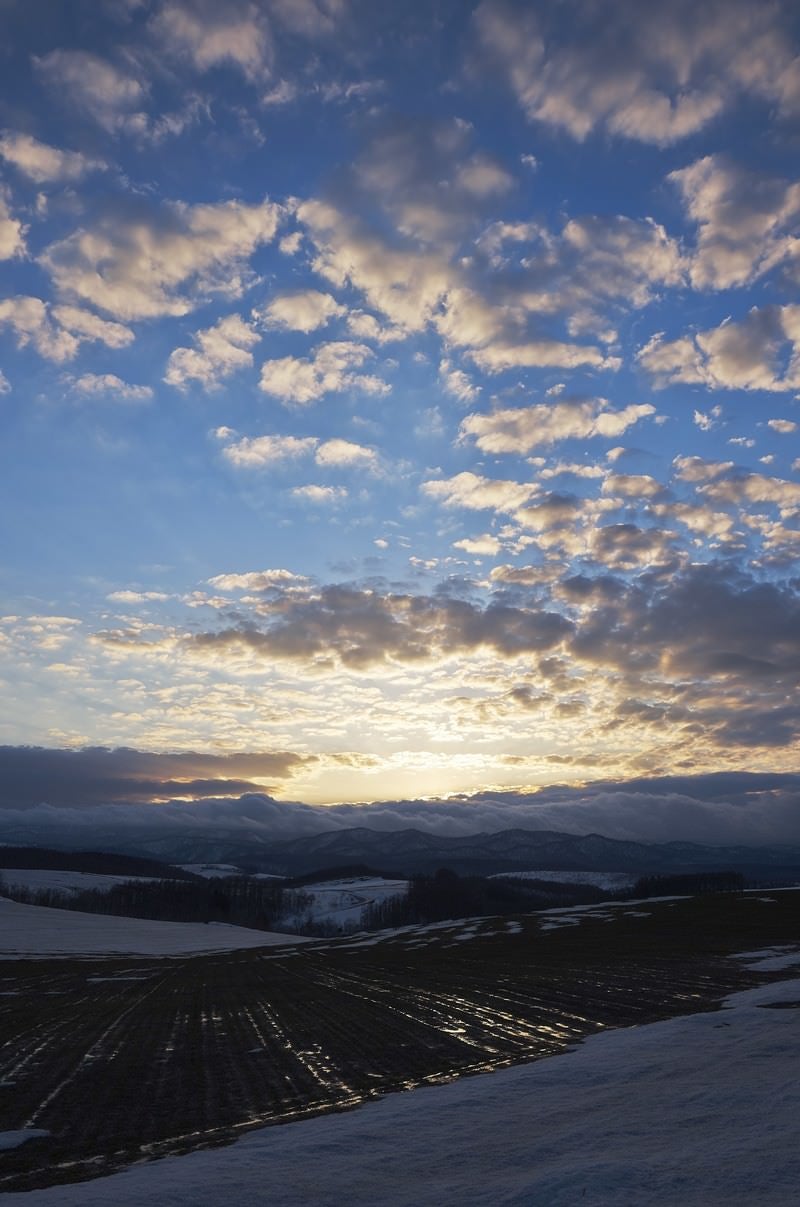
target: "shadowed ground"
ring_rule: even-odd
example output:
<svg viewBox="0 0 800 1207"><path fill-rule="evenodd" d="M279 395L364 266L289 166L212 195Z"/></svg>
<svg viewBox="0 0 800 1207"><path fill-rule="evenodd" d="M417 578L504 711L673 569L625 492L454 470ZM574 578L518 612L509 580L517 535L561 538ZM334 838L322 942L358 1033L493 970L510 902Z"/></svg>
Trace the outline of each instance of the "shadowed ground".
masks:
<svg viewBox="0 0 800 1207"><path fill-rule="evenodd" d="M353 1106L386 1092L550 1055L603 1028L626 1026L715 1007L726 994L784 974L755 973L730 957L738 951L800 940L800 892L775 892L648 903L575 912L448 923L369 938L178 959L15 960L0 964L0 1129L41 1128L51 1135L0 1155L0 1190L24 1189L91 1177L140 1159L225 1142L250 1127Z"/></svg>

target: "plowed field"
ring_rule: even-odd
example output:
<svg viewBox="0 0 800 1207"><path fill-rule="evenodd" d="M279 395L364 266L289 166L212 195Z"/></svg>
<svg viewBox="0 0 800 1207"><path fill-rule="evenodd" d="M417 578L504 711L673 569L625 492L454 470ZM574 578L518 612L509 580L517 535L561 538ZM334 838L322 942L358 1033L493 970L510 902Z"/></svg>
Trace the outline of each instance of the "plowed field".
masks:
<svg viewBox="0 0 800 1207"><path fill-rule="evenodd" d="M765 979L731 957L734 952L800 941L800 891L641 904L569 914L456 922L359 939L177 959L11 960L0 963L0 1130L40 1128L51 1134L0 1155L0 1190L25 1189L95 1176L136 1160L228 1141L250 1127L356 1105L379 1094L555 1054L601 1028L638 1024L677 1014L715 1008L726 994Z"/></svg>

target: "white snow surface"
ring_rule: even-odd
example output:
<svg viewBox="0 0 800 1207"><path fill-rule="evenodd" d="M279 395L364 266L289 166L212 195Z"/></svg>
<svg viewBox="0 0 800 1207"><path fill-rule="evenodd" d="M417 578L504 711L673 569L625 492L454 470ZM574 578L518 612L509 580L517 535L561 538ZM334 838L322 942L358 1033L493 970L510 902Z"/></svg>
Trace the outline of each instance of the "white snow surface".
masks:
<svg viewBox="0 0 800 1207"><path fill-rule="evenodd" d="M9 886L18 886L35 891L42 890L54 890L67 895L86 890L106 890L116 885L136 881L154 882L157 878L81 872L69 870L10 868L12 869L0 869L0 878Z"/></svg>
<svg viewBox="0 0 800 1207"><path fill-rule="evenodd" d="M159 956L183 955L304 942L300 937L222 924L184 923L101 915L22 904L0 897L0 957L102 955L125 954Z"/></svg>
<svg viewBox="0 0 800 1207"><path fill-rule="evenodd" d="M289 927L298 926L309 920L315 924L326 923L346 931L353 931L361 925L365 910L370 906L408 893L408 880L391 880L380 877L352 877L299 886L297 890L310 898L308 906L298 914L281 919L281 924Z"/></svg>
<svg viewBox="0 0 800 1207"><path fill-rule="evenodd" d="M445 1204L530 1207L781 1207L797 1204L800 1172L797 1120L800 1116L798 1008L764 1009L771 1002L800 1003L800 978L732 995L724 1010L601 1033L565 1055L447 1084L393 1095L353 1111L260 1130L229 1146L139 1165L110 1177L82 1184L5 1195L3 1207L136 1207L152 1202L161 1207L214 1207L232 1201L277 1207L440 1207Z"/></svg>

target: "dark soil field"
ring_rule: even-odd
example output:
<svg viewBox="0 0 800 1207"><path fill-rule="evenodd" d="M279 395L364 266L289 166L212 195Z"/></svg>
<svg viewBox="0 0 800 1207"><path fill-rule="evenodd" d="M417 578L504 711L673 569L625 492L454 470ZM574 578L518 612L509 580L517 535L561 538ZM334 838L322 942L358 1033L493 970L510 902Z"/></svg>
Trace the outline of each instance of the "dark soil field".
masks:
<svg viewBox="0 0 800 1207"><path fill-rule="evenodd" d="M40 1127L51 1134L0 1155L0 1190L21 1190L98 1176L141 1159L227 1142L251 1127L349 1107L389 1092L556 1054L598 1029L645 1023L677 1014L715 1009L727 993L784 975L751 972L731 956L739 951L800 942L800 892L764 892L638 904L569 915L570 924L552 928L552 914L444 923L394 934L187 958L29 959L0 961L0 1130Z"/></svg>

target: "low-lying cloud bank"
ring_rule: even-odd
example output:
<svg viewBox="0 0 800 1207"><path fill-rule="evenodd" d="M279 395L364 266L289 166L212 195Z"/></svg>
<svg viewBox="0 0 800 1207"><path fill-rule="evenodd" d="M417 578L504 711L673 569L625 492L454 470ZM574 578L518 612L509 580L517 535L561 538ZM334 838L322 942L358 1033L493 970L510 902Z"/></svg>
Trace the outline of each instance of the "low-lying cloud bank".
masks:
<svg viewBox="0 0 800 1207"><path fill-rule="evenodd" d="M0 800L0 842L113 849L116 844L142 845L167 839L241 839L250 834L263 843L357 826L385 832L412 828L441 835L464 835L515 828L561 831L574 834L599 833L612 838L647 842L690 841L714 845L800 845L800 774L727 773L597 782L578 786L558 785L527 793L497 791L432 800L420 799L323 806L280 800L260 791L240 791L234 779L214 778L230 767L256 774L290 774L292 755L246 755L214 758L194 755L156 755L127 750L43 751L32 748L0 748L3 791ZM179 785L182 799L164 799L178 774L194 777ZM145 800L155 781L163 804ZM26 782L25 765L39 766L39 772ZM39 791L51 783L55 796Z"/></svg>

